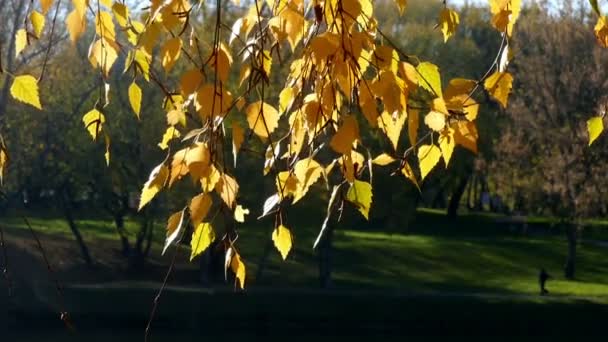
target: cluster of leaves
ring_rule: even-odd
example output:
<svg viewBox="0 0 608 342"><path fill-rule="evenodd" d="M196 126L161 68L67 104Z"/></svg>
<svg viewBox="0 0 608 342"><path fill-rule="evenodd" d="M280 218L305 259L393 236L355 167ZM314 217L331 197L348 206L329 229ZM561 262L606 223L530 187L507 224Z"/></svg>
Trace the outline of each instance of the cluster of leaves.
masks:
<svg viewBox="0 0 608 342"><path fill-rule="evenodd" d="M106 113L111 91L107 78L120 60L125 60L124 73L132 76L127 98L139 119L143 94L138 82L152 82L165 93L163 108L166 112L167 126L158 146L166 152L166 158L153 169L142 189L139 209L143 208L160 192L189 176L198 191L181 210L171 215L168 221L165 249L181 240L190 224L194 227L191 239L192 259L203 252L221 235L219 246L225 250L226 269L234 273L239 287L244 287L246 270L236 245L238 234L234 224L225 224L223 235L219 233L216 217L221 214L233 222L242 223L249 211L239 203L239 183L234 174L239 153L253 140L265 145L263 174L273 177L276 188L263 205L261 217L275 215L275 227L271 237L284 260L292 248L292 231L284 222L287 208L304 198L315 183L324 182L331 191L326 217L315 245L321 240L330 220L349 202L367 219L372 202L373 167L389 166L418 186L441 161L447 167L457 144L476 153L478 133L475 123L480 104L475 100L477 91L484 90L503 107L507 106L513 78L506 69L510 59L509 42L520 10L521 0L490 0L491 23L502 36L500 48L488 72L477 80L456 78L443 85L439 67L403 52L378 28L372 0L282 0L248 1L243 15L230 25L224 24L222 12L227 5L218 0L212 6L185 0L152 0L149 6L137 12L130 9L124 1L98 0L72 0L71 10L64 20L71 40L75 43L84 35L90 17L96 32L89 48L89 61L102 80L97 104L83 116L83 122L94 141L103 136L106 148L105 160L110 164L110 137L105 122L111 122L111 113ZM36 78L30 75L14 76L11 93L15 99L41 109ZM32 10L28 28L19 31L17 38L18 53L28 46L28 37L39 37L44 29L44 19L54 0L40 2L41 13ZM198 39L196 13L203 6L213 7L217 14L213 42ZM374 157L359 134L362 127L382 131L389 143L389 148ZM456 35L459 15L445 5L438 16L438 26L446 41ZM267 95L272 70L289 62L289 73L277 98ZM236 68L240 67L236 90L229 87ZM406 11L406 1L398 0L394 2L401 15ZM409 144L400 143L400 135L407 127ZM187 71L174 72L179 62ZM2 144L2 161L7 151Z"/></svg>

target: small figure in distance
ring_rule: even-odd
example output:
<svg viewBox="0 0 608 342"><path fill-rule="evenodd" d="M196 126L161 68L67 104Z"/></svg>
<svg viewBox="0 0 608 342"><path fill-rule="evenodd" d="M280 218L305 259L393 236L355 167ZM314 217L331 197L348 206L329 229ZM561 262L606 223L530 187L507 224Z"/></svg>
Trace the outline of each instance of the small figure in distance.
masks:
<svg viewBox="0 0 608 342"><path fill-rule="evenodd" d="M547 280L551 278L551 277L546 271L544 268L541 268L539 275L540 295L545 295L549 293L549 291L545 288L545 284Z"/></svg>

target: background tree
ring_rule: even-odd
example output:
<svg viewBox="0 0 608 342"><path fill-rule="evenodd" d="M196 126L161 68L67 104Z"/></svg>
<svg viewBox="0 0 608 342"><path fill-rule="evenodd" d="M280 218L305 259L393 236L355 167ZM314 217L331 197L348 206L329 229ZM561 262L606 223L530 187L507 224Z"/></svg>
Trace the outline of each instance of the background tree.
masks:
<svg viewBox="0 0 608 342"><path fill-rule="evenodd" d="M526 208L528 212L547 212L560 218L560 223L566 234L568 243L568 254L564 271L566 278L574 279L577 236L581 218L604 215L606 206L606 180L599 171L608 167L606 139L599 139L597 148L589 149L585 121L586 116L604 109L608 87L606 62L608 55L602 48L596 45L586 12L573 11L556 16L549 15L546 7L534 6L525 13L525 19L518 29L513 49L514 58L512 67L517 81L510 108L506 112L508 123L495 146L496 158L492 164L491 181L498 185L499 192L517 206Z"/></svg>

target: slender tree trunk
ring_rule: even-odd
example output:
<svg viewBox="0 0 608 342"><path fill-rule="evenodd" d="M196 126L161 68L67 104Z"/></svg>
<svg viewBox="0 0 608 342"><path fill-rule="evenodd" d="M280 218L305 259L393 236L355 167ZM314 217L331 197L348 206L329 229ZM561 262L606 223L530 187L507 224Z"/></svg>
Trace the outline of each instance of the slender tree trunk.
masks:
<svg viewBox="0 0 608 342"><path fill-rule="evenodd" d="M120 238L122 247L121 252L123 256L128 257L130 253L131 247L130 249L130 244L126 235L126 234L124 226L124 216L120 213L115 213L114 218L115 226Z"/></svg>
<svg viewBox="0 0 608 342"><path fill-rule="evenodd" d="M148 258L151 247L153 241L155 222L153 218L151 218L149 223L146 241L146 245L144 250L143 253L144 258Z"/></svg>
<svg viewBox="0 0 608 342"><path fill-rule="evenodd" d="M570 223L566 225L566 235L568 243L568 252L566 261L564 269L564 275L566 279L575 279L575 263L576 259L577 237L577 225Z"/></svg>
<svg viewBox="0 0 608 342"><path fill-rule="evenodd" d="M447 216L452 218L457 217L457 213L461 200L466 188L469 181L470 176L468 175L461 179L456 188L450 199L449 204L447 210Z"/></svg>
<svg viewBox="0 0 608 342"><path fill-rule="evenodd" d="M61 192L62 200L62 205L65 219L68 224L71 231L75 238L80 250L81 255L87 266L92 266L93 262L88 248L75 222L72 212L72 208L70 195L65 192L65 190Z"/></svg>
<svg viewBox="0 0 608 342"><path fill-rule="evenodd" d="M328 227L325 235L320 242L319 247L319 277L320 287L324 289L330 288L332 284L332 277L333 245L333 227Z"/></svg>

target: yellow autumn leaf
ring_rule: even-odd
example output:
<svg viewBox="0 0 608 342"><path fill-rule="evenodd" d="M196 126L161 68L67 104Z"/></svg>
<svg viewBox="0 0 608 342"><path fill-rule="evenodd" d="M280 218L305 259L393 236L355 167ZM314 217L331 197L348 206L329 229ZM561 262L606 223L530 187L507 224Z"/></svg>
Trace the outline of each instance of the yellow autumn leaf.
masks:
<svg viewBox="0 0 608 342"><path fill-rule="evenodd" d="M37 80L31 75L21 75L15 77L11 86L10 91L11 96L15 99L19 101L30 105L41 110L42 108L39 97L39 93Z"/></svg>
<svg viewBox="0 0 608 342"><path fill-rule="evenodd" d="M113 41L116 39L115 32L115 27L112 19L112 15L106 11L100 11L96 14L95 23L95 27L97 35L102 38Z"/></svg>
<svg viewBox="0 0 608 342"><path fill-rule="evenodd" d="M231 65L232 65L233 60L228 48L226 47L224 43L221 43L219 49L215 53L215 57L213 65L217 72L217 76L222 82L226 82L228 78Z"/></svg>
<svg viewBox="0 0 608 342"><path fill-rule="evenodd" d="M376 165L385 166L390 164L396 161L396 159L389 155L385 153L378 155L377 157L372 160L372 163Z"/></svg>
<svg viewBox="0 0 608 342"><path fill-rule="evenodd" d="M404 165L401 170L402 174L415 185L418 190L419 191L420 191L420 187L419 186L413 170L409 164L410 163L405 162Z"/></svg>
<svg viewBox="0 0 608 342"><path fill-rule="evenodd" d="M587 126L589 135L589 146L598 138L604 129L603 118L601 117L596 117L598 116L590 118L587 122Z"/></svg>
<svg viewBox="0 0 608 342"><path fill-rule="evenodd" d="M594 32L599 45L600 44L603 47L608 47L608 18L605 16L600 16L594 28Z"/></svg>
<svg viewBox="0 0 608 342"><path fill-rule="evenodd" d="M244 209L241 205L237 205L234 212L234 217L235 221L242 223L245 221L245 215L247 215L250 213L249 209L245 208Z"/></svg>
<svg viewBox="0 0 608 342"><path fill-rule="evenodd" d="M507 72L495 72L484 81L484 87L493 98L498 101L503 108L506 108L509 95L511 91L512 87L513 78L511 74Z"/></svg>
<svg viewBox="0 0 608 342"><path fill-rule="evenodd" d="M181 50L183 43L180 37L176 37L166 41L161 50L161 63L166 72L169 72L173 67L179 58L181 54Z"/></svg>
<svg viewBox="0 0 608 342"><path fill-rule="evenodd" d="M168 127L163 135L161 142L158 145L162 150L166 150L168 147L168 143L173 139L179 138L181 135L179 131L173 126L169 126L171 127Z"/></svg>
<svg viewBox="0 0 608 342"><path fill-rule="evenodd" d="M168 219L166 229L166 236L165 241L162 252L163 255L173 242L176 241L179 236L181 236L181 232L184 228L184 224L185 210L180 211L172 214Z"/></svg>
<svg viewBox="0 0 608 342"><path fill-rule="evenodd" d="M349 202L353 203L365 218L369 220L369 211L371 206L372 200L372 187L370 183L362 181L355 179L347 193L346 198Z"/></svg>
<svg viewBox="0 0 608 342"><path fill-rule="evenodd" d="M118 2L114 2L114 3L111 8L115 18L118 23L120 27L130 30L128 27L129 19L129 10L127 6Z"/></svg>
<svg viewBox="0 0 608 342"><path fill-rule="evenodd" d="M454 130L454 139L456 144L468 149L474 153L477 153L477 146L478 134L477 129L474 122L464 121L459 121L451 125Z"/></svg>
<svg viewBox="0 0 608 342"><path fill-rule="evenodd" d="M138 119L140 118L140 114L142 97L142 91L140 87L134 82L132 82L128 89L128 96L130 104Z"/></svg>
<svg viewBox="0 0 608 342"><path fill-rule="evenodd" d="M180 84L181 92L184 98L188 98L192 94L196 92L198 88L203 84L204 78L203 74L201 73L199 69L193 69L186 72L181 76L180 80Z"/></svg>
<svg viewBox="0 0 608 342"><path fill-rule="evenodd" d="M433 168L434 168L441 158L442 154L440 148L435 145L421 145L418 150L418 154L419 166L421 174L421 180L423 180Z"/></svg>
<svg viewBox="0 0 608 342"><path fill-rule="evenodd" d="M138 211L141 211L142 208L153 199L156 195L164 186L169 175L169 170L167 166L163 162L154 168L150 174L148 180L144 185L142 189Z"/></svg>
<svg viewBox="0 0 608 342"><path fill-rule="evenodd" d="M447 42L448 39L456 33L456 30L460 20L458 13L448 8L444 8L440 13L439 21L439 25L443 34L444 42Z"/></svg>
<svg viewBox="0 0 608 342"><path fill-rule="evenodd" d="M452 128L449 127L442 131L438 141L446 168L448 167L455 146L454 131Z"/></svg>
<svg viewBox="0 0 608 342"><path fill-rule="evenodd" d="M40 1L41 9L43 14L47 14L54 1L55 0L42 0Z"/></svg>
<svg viewBox="0 0 608 342"><path fill-rule="evenodd" d="M211 244L215 239L215 234L213 228L211 224L206 222L198 224L195 229L192 235L191 242L191 251L190 262L197 256L204 252Z"/></svg>
<svg viewBox="0 0 608 342"><path fill-rule="evenodd" d="M92 110L88 112L83 116L82 120L87 130L92 137L94 141L96 141L103 128L103 124L105 123L105 117L103 113L96 109L92 109Z"/></svg>
<svg viewBox="0 0 608 342"><path fill-rule="evenodd" d="M500 32L506 32L509 38L512 34L513 27L519 16L521 7L521 0L490 0L490 6L491 12L493 16L491 21L493 26Z"/></svg>
<svg viewBox="0 0 608 342"><path fill-rule="evenodd" d="M186 125L186 117L185 113L181 110L177 109L173 109L168 112L166 116L167 120L167 124L171 126L175 126L178 124L180 124L185 127Z"/></svg>
<svg viewBox="0 0 608 342"><path fill-rule="evenodd" d="M355 141L359 139L359 129L357 121L354 115L348 115L343 117L343 120L342 124L332 138L330 142L330 145L333 150L341 154L349 154L352 149L352 146Z"/></svg>
<svg viewBox="0 0 608 342"><path fill-rule="evenodd" d="M385 111L377 118L378 125L385 134L389 139L395 151L397 148L400 137L401 132L404 124L407 119L407 114L404 112L399 114L396 118L389 114L389 113Z"/></svg>
<svg viewBox="0 0 608 342"><path fill-rule="evenodd" d="M291 233L289 229L283 225L279 225L281 226L276 227L272 234L272 240L275 246L280 253L283 260L287 260L286 259L292 247L292 237Z"/></svg>
<svg viewBox="0 0 608 342"><path fill-rule="evenodd" d="M294 92L293 88L289 87L286 87L280 92L279 97L279 114L281 115L285 113L289 108L293 102L295 98L294 96Z"/></svg>
<svg viewBox="0 0 608 342"><path fill-rule="evenodd" d="M24 29L20 29L16 32L15 39L15 55L18 56L25 49L28 44L27 31Z"/></svg>
<svg viewBox="0 0 608 342"><path fill-rule="evenodd" d="M45 17L40 12L36 11L32 11L30 15L30 21L32 25L36 38L40 38L45 25Z"/></svg>
<svg viewBox="0 0 608 342"><path fill-rule="evenodd" d="M194 225L197 225L204 220L212 205L212 195L205 193L201 193L191 199L189 207L190 213L190 218Z"/></svg>
<svg viewBox="0 0 608 342"><path fill-rule="evenodd" d="M76 43L76 42L84 33L86 29L86 16L82 15L81 16L76 9L70 12L66 18L66 24L69 35L72 43Z"/></svg>
<svg viewBox="0 0 608 342"><path fill-rule="evenodd" d="M419 125L419 111L417 110L412 109L409 113L408 118L408 135L410 143L411 146L415 146L417 142L418 131Z"/></svg>
<svg viewBox="0 0 608 342"><path fill-rule="evenodd" d="M316 183L321 176L324 170L322 166L316 161L310 157L308 158L302 159L295 164L293 173L297 180L297 188L294 195L293 204L297 203L301 199L306 195L309 189L312 185Z"/></svg>
<svg viewBox="0 0 608 342"><path fill-rule="evenodd" d="M234 273L236 277L236 279L241 289L244 289L246 274L246 270L245 265L242 261L240 255L236 252L234 252L231 259L230 263L230 267L231 269Z"/></svg>
<svg viewBox="0 0 608 342"><path fill-rule="evenodd" d="M399 9L400 16L401 14L402 16L406 8L407 4L407 0L395 0L396 3Z"/></svg>
<svg viewBox="0 0 608 342"><path fill-rule="evenodd" d="M258 101L249 105L245 110L249 126L254 132L257 135L261 138L266 139L278 126L279 115L277 110L266 102Z"/></svg>
<svg viewBox="0 0 608 342"><path fill-rule="evenodd" d="M109 40L102 38L94 42L89 51L89 60L93 67L100 67L105 77L108 77L111 69L118 57L118 47L114 41Z"/></svg>
<svg viewBox="0 0 608 342"><path fill-rule="evenodd" d="M415 68L418 72L418 82L419 86L427 90L438 97L443 97L442 93L441 78L438 66L429 62L422 62Z"/></svg>
<svg viewBox="0 0 608 342"><path fill-rule="evenodd" d="M430 111L425 117L424 121L426 125L434 131L437 132L442 131L446 124L446 115L437 111Z"/></svg>
<svg viewBox="0 0 608 342"><path fill-rule="evenodd" d="M215 186L215 190L220 196L225 203L229 208L234 208L235 203L237 194L238 194L239 186L236 180L232 177L224 173L223 173Z"/></svg>

